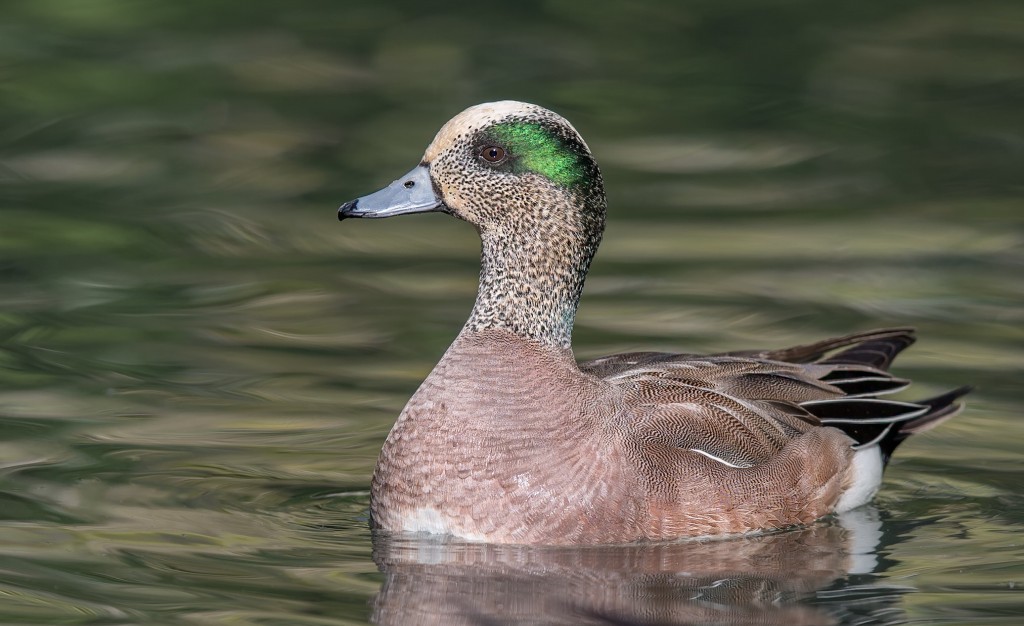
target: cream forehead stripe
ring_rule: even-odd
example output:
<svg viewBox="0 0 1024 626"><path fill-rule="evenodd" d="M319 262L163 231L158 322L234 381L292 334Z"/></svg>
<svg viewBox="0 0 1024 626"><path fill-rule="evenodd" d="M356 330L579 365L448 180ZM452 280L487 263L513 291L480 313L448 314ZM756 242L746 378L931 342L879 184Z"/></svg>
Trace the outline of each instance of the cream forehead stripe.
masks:
<svg viewBox="0 0 1024 626"><path fill-rule="evenodd" d="M522 102L507 100L476 105L465 110L453 118L442 127L424 153L423 161L429 163L436 159L438 155L457 141L460 137L503 120L515 117L522 118L535 117L556 120L575 132L575 128L564 118L540 106ZM580 142L586 145L580 137Z"/></svg>

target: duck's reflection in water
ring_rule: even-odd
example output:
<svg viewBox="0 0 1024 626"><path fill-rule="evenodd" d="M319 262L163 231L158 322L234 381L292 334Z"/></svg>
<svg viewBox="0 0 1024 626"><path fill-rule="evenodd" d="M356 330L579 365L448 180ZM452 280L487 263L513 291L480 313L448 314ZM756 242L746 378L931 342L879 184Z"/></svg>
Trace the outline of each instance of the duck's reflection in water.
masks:
<svg viewBox="0 0 1024 626"><path fill-rule="evenodd" d="M899 623L905 617L895 605L904 589L870 584L877 549L881 534L876 510L868 508L804 529L769 535L715 541L592 547L539 547L474 544L433 537L380 537L375 540L375 560L387 578L374 603L373 620L386 625L594 624L650 625L685 624L771 624L798 625Z"/></svg>

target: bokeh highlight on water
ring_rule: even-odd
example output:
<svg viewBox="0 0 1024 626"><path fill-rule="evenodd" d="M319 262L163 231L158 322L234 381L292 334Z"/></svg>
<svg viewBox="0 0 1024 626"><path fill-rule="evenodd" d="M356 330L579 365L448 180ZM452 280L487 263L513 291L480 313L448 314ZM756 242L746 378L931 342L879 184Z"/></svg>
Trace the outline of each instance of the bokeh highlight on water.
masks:
<svg viewBox="0 0 1024 626"><path fill-rule="evenodd" d="M405 1L152 3L139 0L30 1L6 3L0 28L0 583L0 622L22 624L593 623L1017 624L1023 611L1021 413L1024 271L1021 165L1024 161L1024 7L1009 0L977 3L652 2L601 4L575 0L435 6ZM902 447L875 507L801 531L720 543L552 550L468 545L441 539L372 539L366 520L368 479L379 447L400 407L458 331L474 297L478 246L472 228L440 215L338 225L333 212L340 202L375 189L414 165L437 127L468 104L505 98L533 101L563 113L582 132L602 165L610 200L609 228L585 292L574 341L580 358L628 349L709 350L774 347L876 326L915 324L922 340L896 364L922 394L968 382L977 386L964 415Z"/></svg>

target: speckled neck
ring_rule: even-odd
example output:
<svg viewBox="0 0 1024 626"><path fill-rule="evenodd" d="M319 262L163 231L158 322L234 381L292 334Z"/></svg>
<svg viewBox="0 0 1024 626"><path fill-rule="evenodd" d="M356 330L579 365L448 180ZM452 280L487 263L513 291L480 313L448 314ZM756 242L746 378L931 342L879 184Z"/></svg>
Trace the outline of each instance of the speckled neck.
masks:
<svg viewBox="0 0 1024 626"><path fill-rule="evenodd" d="M579 300L586 276L603 234L606 205L600 179L587 194L566 193L564 205L533 207L531 211L518 214L518 219L481 229L482 247L480 281L477 300L463 333L499 328L509 330L519 336L563 349L571 349L571 335Z"/></svg>

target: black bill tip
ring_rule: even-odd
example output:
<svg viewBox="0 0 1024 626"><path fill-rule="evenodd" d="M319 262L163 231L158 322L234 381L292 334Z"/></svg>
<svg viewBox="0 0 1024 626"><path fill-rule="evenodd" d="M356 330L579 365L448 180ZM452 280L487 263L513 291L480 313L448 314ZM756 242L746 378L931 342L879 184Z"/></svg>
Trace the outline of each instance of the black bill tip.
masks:
<svg viewBox="0 0 1024 626"><path fill-rule="evenodd" d="M356 199L345 203L339 207L338 212L338 220L341 221L347 217L351 217L351 212L356 209L358 199Z"/></svg>

